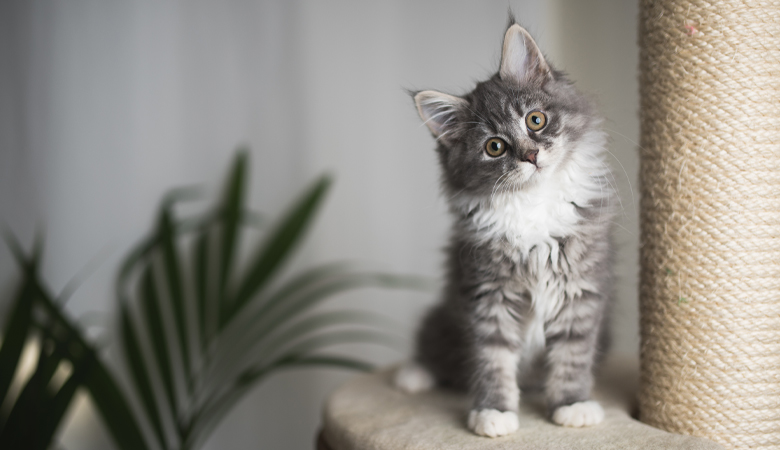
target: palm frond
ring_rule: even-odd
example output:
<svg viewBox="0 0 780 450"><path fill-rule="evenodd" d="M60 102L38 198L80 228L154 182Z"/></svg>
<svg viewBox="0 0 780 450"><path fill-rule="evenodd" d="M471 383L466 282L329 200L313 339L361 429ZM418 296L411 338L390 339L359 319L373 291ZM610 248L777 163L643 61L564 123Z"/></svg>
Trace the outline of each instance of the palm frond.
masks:
<svg viewBox="0 0 780 450"><path fill-rule="evenodd" d="M240 151L235 159L222 200L221 223L221 245L219 275L219 293L224 295L230 276L230 271L234 263L234 256L240 230L239 228L243 201L244 200L248 157L246 151Z"/></svg>
<svg viewBox="0 0 780 450"><path fill-rule="evenodd" d="M237 293L228 303L225 314L221 315L220 329L233 318L266 283L286 259L299 241L331 183L330 177L324 176L314 183L283 217L270 233L261 246L255 251L245 275L238 283Z"/></svg>
<svg viewBox="0 0 780 450"><path fill-rule="evenodd" d="M233 390L211 408L201 410L202 415L194 417L193 426L194 432L189 435L184 448L199 448L210 434L234 406L242 398L260 381L270 373L292 368L314 366L354 370L367 372L373 369L372 365L357 359L336 355L312 355L296 358L292 358L270 367L261 372L255 373L255 377Z"/></svg>
<svg viewBox="0 0 780 450"><path fill-rule="evenodd" d="M7 324L0 359L5 361L0 368L14 376L21 353L18 346L35 339L39 341L37 362L13 403L0 432L0 443L3 448L20 448L43 449L48 447L77 389L84 386L89 391L119 448L124 450L149 448L125 398L93 348L84 338L79 330L61 309L61 303L53 297L39 279L38 265L42 252L41 239L34 245L31 255L27 256L13 235L6 232L6 239L22 272L21 288L12 306L11 323ZM70 373L57 377L58 369L64 365L70 367ZM5 398L8 392L7 385L2 391Z"/></svg>
<svg viewBox="0 0 780 450"><path fill-rule="evenodd" d="M139 395L143 408L156 435L158 443L165 444L166 439L160 412L153 391L153 376L151 371L144 360L141 343L136 332L136 327L128 309L127 305L121 304L119 316L120 335L123 353L130 371L131 378Z"/></svg>
<svg viewBox="0 0 780 450"><path fill-rule="evenodd" d="M185 306L184 292L179 252L176 244L173 219L171 209L166 204L161 211L158 230L164 270L164 285L170 298L173 312L174 322L173 327L179 340L175 343L180 347L179 355L182 360L187 388L191 389L191 378L189 378L190 358L190 350L188 322Z"/></svg>
<svg viewBox="0 0 780 450"><path fill-rule="evenodd" d="M242 233L248 228L257 228L261 217L244 206L248 173L248 154L240 151L232 165L217 204L200 217L183 219L176 216L169 196L161 206L155 231L131 250L122 264L115 288L121 304L120 316L123 347L135 395L139 398L145 420L153 430L155 443L162 448L195 449L240 397L270 373L288 367L316 365L368 370L369 364L355 359L317 354L323 348L346 343L374 343L396 347L400 339L390 331L377 331L387 319L362 311L313 312L314 308L334 295L363 287L417 289L427 284L418 278L359 271L345 264L329 264L310 269L281 282L276 280L282 266L300 243L332 181L326 175L310 186L248 252L248 263L240 266L238 249L246 245ZM166 423L175 425L175 439L166 441ZM156 391L164 392L165 402L153 397ZM186 390L176 382L184 380ZM148 343L149 350L145 353L143 343ZM138 321L131 312L138 311Z"/></svg>

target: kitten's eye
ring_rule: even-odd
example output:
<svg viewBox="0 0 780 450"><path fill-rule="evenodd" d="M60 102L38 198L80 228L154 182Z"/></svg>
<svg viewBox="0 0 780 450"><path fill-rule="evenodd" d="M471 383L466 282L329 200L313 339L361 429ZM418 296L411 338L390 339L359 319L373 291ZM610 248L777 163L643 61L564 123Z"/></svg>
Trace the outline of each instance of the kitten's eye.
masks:
<svg viewBox="0 0 780 450"><path fill-rule="evenodd" d="M538 131L542 129L546 125L547 119L545 114L540 111L531 111L526 117L526 124L529 129L533 131Z"/></svg>
<svg viewBox="0 0 780 450"><path fill-rule="evenodd" d="M488 140L485 146L485 150L489 156L496 157L501 156L506 150L506 145L505 141L499 138L493 138Z"/></svg>

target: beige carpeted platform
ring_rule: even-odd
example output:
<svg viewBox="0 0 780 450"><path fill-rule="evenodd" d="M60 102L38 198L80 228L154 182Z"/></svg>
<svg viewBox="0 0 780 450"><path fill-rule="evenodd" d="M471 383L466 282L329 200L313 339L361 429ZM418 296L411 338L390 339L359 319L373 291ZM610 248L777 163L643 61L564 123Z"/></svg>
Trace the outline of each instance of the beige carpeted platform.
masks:
<svg viewBox="0 0 780 450"><path fill-rule="evenodd" d="M438 391L415 395L405 394L393 388L389 382L393 369L356 377L337 390L327 402L324 410L323 447L338 450L441 450L568 449L690 449L694 450L721 449L719 445L706 440L667 433L643 424L631 418L630 414L634 406L636 379L635 365L625 360L619 361L612 360L603 369L594 397L603 403L606 415L604 422L594 427L579 429L565 428L554 425L546 419L542 399L526 396L520 411L520 429L515 435L494 439L476 436L466 429L465 422L468 401L464 396Z"/></svg>

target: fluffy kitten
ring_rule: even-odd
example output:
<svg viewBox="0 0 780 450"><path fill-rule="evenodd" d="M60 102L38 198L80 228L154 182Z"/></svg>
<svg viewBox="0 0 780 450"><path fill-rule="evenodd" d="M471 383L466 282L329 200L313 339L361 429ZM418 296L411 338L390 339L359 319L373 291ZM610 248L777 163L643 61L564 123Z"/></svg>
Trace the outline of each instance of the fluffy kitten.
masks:
<svg viewBox="0 0 780 450"><path fill-rule="evenodd" d="M552 69L527 31L512 22L505 34L499 72L462 97L431 91L417 92L414 98L419 114L436 139L444 189L455 222L448 250L447 283L440 303L427 314L419 331L415 361L397 372L396 385L409 392L418 391L437 385L470 391L474 398L467 425L477 434L494 437L512 433L518 429L519 383L524 383L523 374L535 371L544 373L543 386L552 422L567 426L586 426L601 422L604 413L599 404L588 400L593 382L593 366L604 340L611 285L611 259L610 228L615 194L607 180L606 139L592 105L561 72Z"/></svg>

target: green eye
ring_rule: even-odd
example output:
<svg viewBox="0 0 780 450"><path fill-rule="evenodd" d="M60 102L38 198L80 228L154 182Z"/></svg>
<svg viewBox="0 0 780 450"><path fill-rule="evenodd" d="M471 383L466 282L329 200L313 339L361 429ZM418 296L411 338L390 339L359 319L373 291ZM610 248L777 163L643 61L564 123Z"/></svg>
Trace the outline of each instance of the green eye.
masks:
<svg viewBox="0 0 780 450"><path fill-rule="evenodd" d="M528 113L526 117L526 124L529 129L533 131L538 131L542 129L546 125L547 119L545 114L540 111L533 111Z"/></svg>
<svg viewBox="0 0 780 450"><path fill-rule="evenodd" d="M489 156L496 157L501 156L506 150L507 145L505 141L499 138L493 138L488 140L485 146L485 150Z"/></svg>

